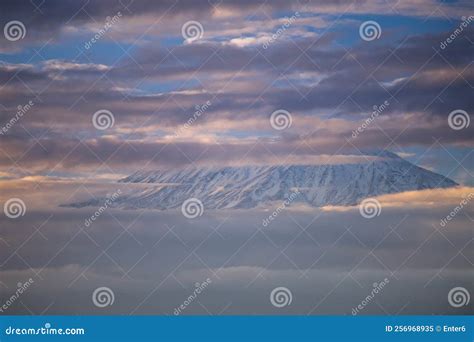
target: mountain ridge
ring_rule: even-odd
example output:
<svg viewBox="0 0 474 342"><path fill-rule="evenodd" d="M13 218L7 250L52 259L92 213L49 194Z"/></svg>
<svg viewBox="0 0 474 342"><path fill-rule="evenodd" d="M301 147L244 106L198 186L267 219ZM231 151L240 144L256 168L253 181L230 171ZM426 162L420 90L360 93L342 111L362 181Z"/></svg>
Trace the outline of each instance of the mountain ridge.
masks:
<svg viewBox="0 0 474 342"><path fill-rule="evenodd" d="M363 163L335 164L306 164L208 167L195 167L184 169L160 171L139 171L120 180L119 183L131 183L150 184L150 188L135 190L116 199L110 206L125 209L153 209L166 210L180 207L184 201L190 198L198 198L206 209L248 209L262 206L277 201L283 201L296 190L300 193L292 203L305 203L315 207L330 205L355 205L366 198L405 191L452 187L459 184L448 178L415 165L389 151L383 151L375 155L384 157L382 159ZM100 205L105 199L95 199L84 202L70 204L66 206L77 208Z"/></svg>

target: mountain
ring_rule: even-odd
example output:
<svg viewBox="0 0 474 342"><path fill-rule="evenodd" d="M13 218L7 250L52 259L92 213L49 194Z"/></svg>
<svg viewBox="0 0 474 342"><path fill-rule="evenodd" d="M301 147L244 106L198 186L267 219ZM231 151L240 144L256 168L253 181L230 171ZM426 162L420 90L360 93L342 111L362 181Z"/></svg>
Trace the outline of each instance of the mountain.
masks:
<svg viewBox="0 0 474 342"><path fill-rule="evenodd" d="M252 208L267 205L274 201L285 201L290 195L293 203L305 203L315 207L330 205L354 205L366 198L384 194L413 190L453 187L457 185L454 181L415 165L390 152L377 153L379 159L355 164L301 165L283 165L189 168L170 171L139 171L119 181L124 185L134 183L146 184L150 186L130 187L124 194L113 200L109 206L127 209L145 208L162 210L180 207L184 201L190 198L198 198L206 209L239 208ZM106 199L100 198L84 202L67 205L72 207L101 206ZM297 196L291 196L297 192Z"/></svg>

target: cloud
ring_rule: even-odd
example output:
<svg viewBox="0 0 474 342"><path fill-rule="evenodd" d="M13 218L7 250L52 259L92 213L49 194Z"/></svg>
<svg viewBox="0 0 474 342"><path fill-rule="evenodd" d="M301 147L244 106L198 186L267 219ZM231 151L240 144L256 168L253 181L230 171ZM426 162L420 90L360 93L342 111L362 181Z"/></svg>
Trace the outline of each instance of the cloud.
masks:
<svg viewBox="0 0 474 342"><path fill-rule="evenodd" d="M458 205L465 200L470 201L474 195L474 187L458 187L443 189L428 189L413 191L407 191L398 193L382 195L374 198L380 202L382 209L405 208L415 208L422 209L433 208L448 209ZM349 207L345 206L326 206L321 209L329 212L333 211L338 212L358 210L358 206Z"/></svg>
<svg viewBox="0 0 474 342"><path fill-rule="evenodd" d="M172 314L174 308L192 292L195 283L211 278L212 282L199 301L215 314L227 307L227 314L276 313L269 303L269 294L276 285L289 287L293 294L293 305L287 308L291 314L350 314L352 307L365 298L375 283L390 277L390 287L376 300L386 311L395 312L401 309L407 314L454 313L445 300L448 290L455 286L468 286L473 281L469 263L459 252L470 258L471 233L467 216L458 215L447 228L438 233L431 224L438 221L439 207L427 207L426 211L412 210L408 201L403 207L383 208L381 216L370 220L362 217L358 211L337 213L314 210L306 213L286 210L267 228L261 228L261 220L267 213L253 210L239 211L208 211L197 221L186 220L179 211L173 212L114 210L105 211L91 227L84 228L84 222L96 209L39 208L31 204L21 222L0 217L5 239L0 250L1 278L6 287L0 285L0 298L7 298L18 281L34 278L34 285L21 300L32 312L40 312L50 305L48 314L98 313L90 300L93 290L102 285L114 289L117 304L109 308L106 314ZM204 310L196 303L185 314L205 314ZM382 314L380 307L374 303L363 314ZM8 313L24 313L26 309L18 303ZM21 258L11 254L28 236L30 241L17 251ZM47 192L64 194L64 189L51 187ZM33 227L45 221L38 233ZM465 207L466 214L472 215L472 207ZM445 205L441 198L438 205Z"/></svg>
<svg viewBox="0 0 474 342"><path fill-rule="evenodd" d="M106 71L111 69L109 66L101 64L87 63L74 63L66 61L56 60L48 60L43 63L43 70L48 72L53 71L58 71L62 72L69 71L96 71L101 72Z"/></svg>

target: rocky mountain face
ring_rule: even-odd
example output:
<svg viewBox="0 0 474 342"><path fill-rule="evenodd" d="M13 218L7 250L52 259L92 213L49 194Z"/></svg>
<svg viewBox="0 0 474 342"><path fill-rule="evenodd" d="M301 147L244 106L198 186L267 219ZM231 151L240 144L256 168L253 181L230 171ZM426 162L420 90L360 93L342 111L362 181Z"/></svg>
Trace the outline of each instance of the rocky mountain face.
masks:
<svg viewBox="0 0 474 342"><path fill-rule="evenodd" d="M260 207L275 201L283 201L296 192L299 196L292 196L292 203L305 203L311 206L318 207L329 205L354 205L366 198L386 194L415 190L452 187L458 184L443 176L419 167L392 153L384 151L377 160L353 164L319 165L276 165L258 166L189 168L178 170L137 172L119 181L121 183L144 183L151 186L137 187L111 202L110 206L127 209L140 209L144 208L165 210L180 207L184 201L190 198L198 198L206 209L252 208ZM102 198L68 205L73 207L100 206L106 199Z"/></svg>

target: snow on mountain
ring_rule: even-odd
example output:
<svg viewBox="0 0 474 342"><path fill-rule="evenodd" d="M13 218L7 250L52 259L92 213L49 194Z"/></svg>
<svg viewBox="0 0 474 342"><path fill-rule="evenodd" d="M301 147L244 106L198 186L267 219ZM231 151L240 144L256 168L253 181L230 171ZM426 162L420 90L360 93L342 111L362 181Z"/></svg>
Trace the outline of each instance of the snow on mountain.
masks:
<svg viewBox="0 0 474 342"><path fill-rule="evenodd" d="M331 205L354 205L366 198L386 194L414 190L454 187L458 184L443 176L419 167L390 152L378 153L380 159L364 163L328 165L282 165L190 168L167 171L139 171L121 180L120 183L139 183L151 186L137 187L112 202L111 206L120 208L133 209L143 208L164 210L179 207L189 198L198 198L206 209L239 208L251 208L263 206L275 201L283 201L297 191L299 196L293 196L293 203L304 203L316 207ZM68 205L73 207L98 206L104 204L104 198Z"/></svg>

